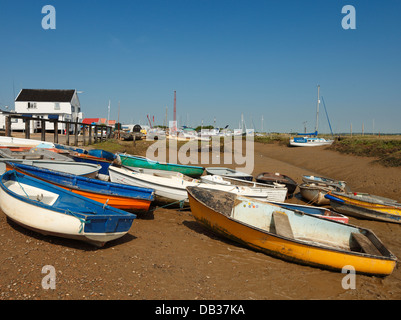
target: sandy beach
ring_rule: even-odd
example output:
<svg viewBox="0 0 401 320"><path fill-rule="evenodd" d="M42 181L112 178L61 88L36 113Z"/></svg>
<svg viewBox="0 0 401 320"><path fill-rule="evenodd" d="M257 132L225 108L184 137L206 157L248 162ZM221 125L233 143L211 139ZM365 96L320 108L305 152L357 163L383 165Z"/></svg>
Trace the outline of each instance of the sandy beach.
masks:
<svg viewBox="0 0 401 320"><path fill-rule="evenodd" d="M398 265L390 276L383 278L360 275L356 277L356 289L342 289L343 274L291 263L254 251L215 235L197 223L192 216L190 210L179 210L167 208L160 208L145 214L139 214L127 235L98 249L81 242L45 236L29 231L7 220L4 214L0 213L0 300L46 299L81 300L89 299L132 300L186 299L191 300L211 299L216 300L312 299L335 300L364 300L369 299L390 300L401 299L401 272ZM309 148L291 148L284 146L255 143L255 157L254 176L263 171L278 172L288 175L299 183L303 174L316 174L346 181L352 190L380 195L401 201L401 168L386 168L372 162L373 158L350 156L327 150L323 147ZM401 257L401 225L350 218L350 224L371 229L397 257ZM56 288L44 290L41 283L44 276L41 269L46 265L54 266L56 273ZM304 203L295 196L291 201Z"/></svg>

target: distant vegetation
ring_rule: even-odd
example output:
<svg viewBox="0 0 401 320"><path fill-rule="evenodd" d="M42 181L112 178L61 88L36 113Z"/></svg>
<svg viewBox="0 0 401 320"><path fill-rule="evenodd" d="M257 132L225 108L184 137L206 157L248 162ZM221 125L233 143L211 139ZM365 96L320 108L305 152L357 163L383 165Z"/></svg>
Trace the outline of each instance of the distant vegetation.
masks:
<svg viewBox="0 0 401 320"><path fill-rule="evenodd" d="M347 137L338 139L327 149L341 152L339 153L350 154L360 156L377 157L378 159L374 161L388 167L396 167L401 166L401 136L389 135L391 136L383 136L379 137L371 136L367 136Z"/></svg>
<svg viewBox="0 0 401 320"><path fill-rule="evenodd" d="M261 136L256 135L254 141L257 142L271 144L275 143L281 145L289 145L290 134L273 133L269 133L271 134L268 134Z"/></svg>
<svg viewBox="0 0 401 320"><path fill-rule="evenodd" d="M335 142L326 149L339 152L345 154L349 154L359 156L375 157L376 158L373 162L389 167L397 167L401 166L401 135L382 135L378 136L368 135L358 135L353 137L349 136L335 137ZM289 145L290 134L273 133L263 136L255 136L255 141L257 142L270 144ZM330 135L321 135L327 138L332 138Z"/></svg>

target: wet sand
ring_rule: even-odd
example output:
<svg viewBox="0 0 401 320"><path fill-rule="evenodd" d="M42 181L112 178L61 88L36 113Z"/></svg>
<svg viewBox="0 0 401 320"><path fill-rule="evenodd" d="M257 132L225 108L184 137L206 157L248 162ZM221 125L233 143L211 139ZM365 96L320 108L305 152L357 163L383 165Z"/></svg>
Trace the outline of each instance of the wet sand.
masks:
<svg viewBox="0 0 401 320"><path fill-rule="evenodd" d="M334 300L401 299L401 272L398 266L390 276L384 278L356 275L356 289L342 289L343 274L291 263L248 249L214 234L199 225L188 210L159 208L154 211L138 216L127 235L98 249L81 242L45 236L29 231L7 220L4 214L0 213L0 300L21 299L92 299L139 300L178 299L252 300L257 299L327 299ZM317 174L347 181L352 190L371 193L401 200L401 168L385 168L370 162L375 159L345 155L319 148L289 148L284 146L260 144L256 142L254 176L263 171L278 172L288 175L299 183L303 174ZM397 257L401 257L401 225L356 219L351 217L349 223L371 229ZM41 283L44 276L41 269L46 265L54 266L56 273L56 289L43 289ZM296 197L290 201L304 203Z"/></svg>

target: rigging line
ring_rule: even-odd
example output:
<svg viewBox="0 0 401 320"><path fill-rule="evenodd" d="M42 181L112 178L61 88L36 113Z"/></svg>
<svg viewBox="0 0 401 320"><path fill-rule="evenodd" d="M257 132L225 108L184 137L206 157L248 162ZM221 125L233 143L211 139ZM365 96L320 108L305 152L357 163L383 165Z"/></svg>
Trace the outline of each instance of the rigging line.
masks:
<svg viewBox="0 0 401 320"><path fill-rule="evenodd" d="M322 95L322 100L324 107L326 115L329 125L332 136L333 136L333 133L329 118L325 104L323 97Z"/></svg>

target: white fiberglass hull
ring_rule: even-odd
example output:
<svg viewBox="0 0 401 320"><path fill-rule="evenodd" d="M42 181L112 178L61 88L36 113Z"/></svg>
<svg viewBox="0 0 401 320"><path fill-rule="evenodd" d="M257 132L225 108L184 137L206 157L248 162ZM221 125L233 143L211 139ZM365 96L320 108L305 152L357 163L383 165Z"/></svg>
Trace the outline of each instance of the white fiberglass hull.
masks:
<svg viewBox="0 0 401 320"><path fill-rule="evenodd" d="M178 173L172 173L168 172L163 175L153 174L155 175L141 173L122 168L112 167L109 167L110 180L114 182L142 187L151 188L155 190L156 199L166 201L183 201L184 203L188 203L188 197L186 188L190 186L198 186L198 187L224 191L254 198L267 199L269 194L263 190L253 190L248 187L217 185L204 183L199 180L190 178Z"/></svg>
<svg viewBox="0 0 401 320"><path fill-rule="evenodd" d="M71 161L65 162L67 161L45 160L34 160L16 159L12 159L0 158L0 174L6 173L6 162L13 163L20 163L33 166L71 174L94 178L96 177L101 166L96 164L82 163L75 162Z"/></svg>
<svg viewBox="0 0 401 320"><path fill-rule="evenodd" d="M335 141L333 140L326 140L324 139L320 141L296 142L294 140L290 140L290 144L291 146L306 147L322 146L326 146L330 145Z"/></svg>
<svg viewBox="0 0 401 320"><path fill-rule="evenodd" d="M101 246L107 242L121 237L128 232L105 233L88 233L84 232L82 223L78 217L61 213L22 201L12 196L0 188L0 206L5 215L16 223L26 228L45 235L49 235L88 242L97 246ZM35 197L35 193L44 200L50 205L57 200L57 194L40 189L31 187L27 185L22 185L23 189L22 192L21 185L17 182L12 183L7 183L7 187L14 192L22 195L26 192L30 197Z"/></svg>
<svg viewBox="0 0 401 320"><path fill-rule="evenodd" d="M14 146L23 147L33 147L42 146L48 148L55 148L55 147L54 143L50 142L43 141L31 139L17 138L13 137L1 136L0 139L0 146L9 146L16 147Z"/></svg>

